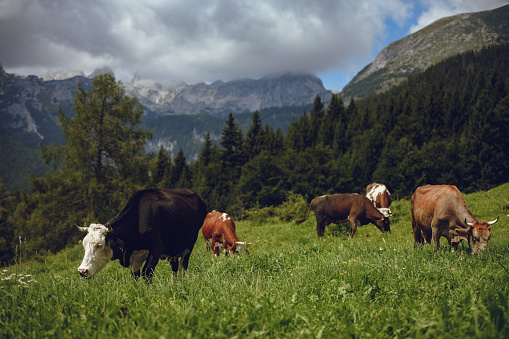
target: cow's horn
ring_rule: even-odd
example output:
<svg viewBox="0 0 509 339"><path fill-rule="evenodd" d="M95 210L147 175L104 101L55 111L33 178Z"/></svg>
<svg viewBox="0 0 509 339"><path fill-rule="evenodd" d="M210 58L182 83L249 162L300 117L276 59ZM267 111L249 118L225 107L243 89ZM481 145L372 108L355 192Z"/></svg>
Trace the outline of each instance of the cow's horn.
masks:
<svg viewBox="0 0 509 339"><path fill-rule="evenodd" d="M466 217L465 219L465 224L471 227L472 227L474 223L469 223L466 221Z"/></svg>
<svg viewBox="0 0 509 339"><path fill-rule="evenodd" d="M82 232L88 232L88 227L81 227L76 224L74 225Z"/></svg>
<svg viewBox="0 0 509 339"><path fill-rule="evenodd" d="M488 222L489 225L492 225L496 223L499 219L499 217L496 218L498 219Z"/></svg>

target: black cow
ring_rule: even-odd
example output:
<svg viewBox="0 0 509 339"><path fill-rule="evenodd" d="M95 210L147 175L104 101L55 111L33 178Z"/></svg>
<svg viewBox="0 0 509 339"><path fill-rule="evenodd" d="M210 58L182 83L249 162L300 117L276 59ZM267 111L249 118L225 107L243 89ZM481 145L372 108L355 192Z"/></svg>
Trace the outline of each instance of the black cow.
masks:
<svg viewBox="0 0 509 339"><path fill-rule="evenodd" d="M82 277L92 277L104 268L109 261L119 259L121 264L125 267L130 267L135 277L139 277L141 265L145 262L142 275L150 280L160 258L169 258L174 275L181 271L184 275L187 269L190 256L207 213L206 203L195 193L186 189L150 189L137 192L131 196L123 210L105 225L93 224L88 227L78 227L82 231L88 232L83 241L85 252L84 259L78 270Z"/></svg>

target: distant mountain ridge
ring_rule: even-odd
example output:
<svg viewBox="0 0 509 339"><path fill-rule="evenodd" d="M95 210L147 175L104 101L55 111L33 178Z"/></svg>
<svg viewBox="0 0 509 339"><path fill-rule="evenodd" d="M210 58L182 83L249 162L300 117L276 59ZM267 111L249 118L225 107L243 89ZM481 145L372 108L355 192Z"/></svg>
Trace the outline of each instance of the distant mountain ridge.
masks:
<svg viewBox="0 0 509 339"><path fill-rule="evenodd" d="M182 84L170 87L165 87L159 84L137 78L124 85L127 94L132 97L136 96L145 109L146 115L153 118L159 116L179 114L210 114L216 116L224 116L231 112L236 114L253 112L257 110L275 107L302 106L312 104L316 95L320 95L323 101L329 101L333 93L324 88L321 80L317 76L306 74L284 74L276 76L269 76L259 79L245 79L226 82L217 81L209 85L204 83L194 84ZM56 125L57 119L57 112L59 108L70 114L77 85L80 82L85 89L90 89L94 76L106 73L113 75L113 71L107 67L96 70L88 77L79 71L54 71L39 77L35 76L21 77L6 73L0 64L0 123L12 129L15 134L27 133L39 141L47 138L46 131L50 124Z"/></svg>
<svg viewBox="0 0 509 339"><path fill-rule="evenodd" d="M494 45L509 43L509 5L493 10L474 13L461 14L441 19L411 35L390 44L379 53L373 62L360 71L342 91L343 97L364 97L371 94L382 92L399 83L411 75L418 73L447 58L471 50L477 50Z"/></svg>
<svg viewBox="0 0 509 339"><path fill-rule="evenodd" d="M158 84L144 82L135 79L126 85L126 90L130 95L135 96L146 109L158 115L175 114L197 114L226 115L230 113L248 113L267 108L306 105L312 103L316 95L320 95L323 101L329 101L333 93L324 88L322 81L313 74L283 74L275 76L267 76L260 79L242 79L225 82L220 80L210 84L201 83L195 84L181 84L171 87L164 87Z"/></svg>

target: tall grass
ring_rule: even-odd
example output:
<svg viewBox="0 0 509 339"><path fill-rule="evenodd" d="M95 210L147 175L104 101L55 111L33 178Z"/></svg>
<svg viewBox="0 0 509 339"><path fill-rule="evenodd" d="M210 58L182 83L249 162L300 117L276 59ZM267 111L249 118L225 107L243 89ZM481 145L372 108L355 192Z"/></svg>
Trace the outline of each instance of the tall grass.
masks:
<svg viewBox="0 0 509 339"><path fill-rule="evenodd" d="M199 337L218 338L287 337L292 338L383 337L448 337L453 338L476 337L509 338L509 227L508 208L509 184L487 191L466 196L467 205L478 219L494 219L499 214L502 219L493 227L489 252L473 257L465 243L454 253L442 238L440 251L434 252L430 245L414 252L409 202L405 200L393 202L392 234L383 234L370 224L358 229L354 239L348 240L347 233L336 227L329 227L323 240L317 240L315 219L312 215L306 222L300 225L277 219L236 222L239 239L253 242L249 256L233 256L216 258L206 251L201 235L191 257L188 273L184 279L173 279L169 262L159 261L152 284L133 281L128 270L113 261L93 280L80 279L77 272L83 253L80 245L36 263L23 262L0 273L0 336L10 338L80 337L173 338Z"/></svg>

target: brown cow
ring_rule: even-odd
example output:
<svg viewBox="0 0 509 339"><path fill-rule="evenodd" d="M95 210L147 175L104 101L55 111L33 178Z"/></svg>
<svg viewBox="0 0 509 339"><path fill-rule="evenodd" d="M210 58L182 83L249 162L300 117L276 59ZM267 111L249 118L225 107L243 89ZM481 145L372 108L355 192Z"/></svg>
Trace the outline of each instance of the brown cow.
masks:
<svg viewBox="0 0 509 339"><path fill-rule="evenodd" d="M213 211L206 216L202 229L202 233L205 239L207 247L207 250L213 249L215 256L218 257L220 248L224 249L225 254L238 252L240 253L244 252L248 253L246 246L251 244L249 243L239 241L236 233L234 221L226 213L222 213L215 211Z"/></svg>
<svg viewBox="0 0 509 339"><path fill-rule="evenodd" d="M433 243L434 250L439 249L439 240L441 236L445 237L454 250L457 250L459 242L463 240L467 241L472 250L473 254L482 251L490 238L491 225L497 222L498 218L492 222L481 221L477 221L467 207L462 195L455 185L428 185L417 188L411 198L412 227L414 235L414 248L418 250L419 244Z"/></svg>
<svg viewBox="0 0 509 339"><path fill-rule="evenodd" d="M390 210L390 206L392 202L392 199L389 191L385 185L377 183L371 183L366 188L366 197L373 202L374 206L385 216L388 217L393 215L392 211Z"/></svg>
<svg viewBox="0 0 509 339"><path fill-rule="evenodd" d="M333 195L326 195L315 198L311 201L310 208L305 218L295 222L298 224L304 222L309 216L311 209L315 212L317 223L317 233L319 238L324 235L325 227L332 223L338 224L350 221L351 225L351 231L350 238L352 238L356 231L358 221L361 226L370 223L374 225L383 232L390 232L390 220L377 210L366 196L357 194L335 194Z"/></svg>

